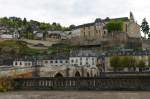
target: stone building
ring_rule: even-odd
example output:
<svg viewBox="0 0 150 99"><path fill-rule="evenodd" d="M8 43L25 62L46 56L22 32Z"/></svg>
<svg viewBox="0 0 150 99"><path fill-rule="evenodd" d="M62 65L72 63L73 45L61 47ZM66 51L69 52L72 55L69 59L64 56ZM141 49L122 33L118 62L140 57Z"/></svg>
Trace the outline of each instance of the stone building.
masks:
<svg viewBox="0 0 150 99"><path fill-rule="evenodd" d="M122 43L128 43L128 40L133 39L141 39L140 29L140 25L138 25L134 18L133 14L131 12L129 18L127 17L115 18L111 19L107 17L106 19L102 19L98 18L93 23L89 23L77 26L72 30L73 37L72 38L70 41L72 44L77 45L103 45L103 42L107 42L111 43L113 41L120 41ZM122 21L123 23L123 31L121 32L117 32L112 34L108 32L107 27L106 29L106 24L110 22L111 21ZM133 43L142 43L136 41ZM139 46L141 46L140 44Z"/></svg>
<svg viewBox="0 0 150 99"><path fill-rule="evenodd" d="M79 67L83 66L92 67L96 67L97 58L96 54L89 50L85 51L81 51L83 50L79 51L76 51L72 52L70 58L69 59L70 65L77 66L81 66Z"/></svg>

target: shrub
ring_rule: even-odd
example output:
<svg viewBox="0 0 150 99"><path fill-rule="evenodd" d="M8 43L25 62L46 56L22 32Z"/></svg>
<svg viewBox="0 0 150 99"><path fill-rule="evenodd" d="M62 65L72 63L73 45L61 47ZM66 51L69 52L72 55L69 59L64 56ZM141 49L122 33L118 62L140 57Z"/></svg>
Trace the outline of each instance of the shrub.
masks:
<svg viewBox="0 0 150 99"><path fill-rule="evenodd" d="M12 89L11 83L12 85L12 79L8 78L0 78L0 92L5 92Z"/></svg>

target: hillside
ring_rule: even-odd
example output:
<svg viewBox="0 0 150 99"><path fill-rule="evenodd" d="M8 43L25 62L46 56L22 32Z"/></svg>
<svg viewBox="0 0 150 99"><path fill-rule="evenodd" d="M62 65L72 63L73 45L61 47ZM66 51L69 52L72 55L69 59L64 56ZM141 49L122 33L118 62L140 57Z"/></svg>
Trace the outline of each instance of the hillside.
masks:
<svg viewBox="0 0 150 99"><path fill-rule="evenodd" d="M33 55L37 54L44 53L45 50L43 50L33 49L28 47L26 42L22 41L8 40L4 41L1 41L0 44L0 54L3 55L11 55L9 56L18 55Z"/></svg>

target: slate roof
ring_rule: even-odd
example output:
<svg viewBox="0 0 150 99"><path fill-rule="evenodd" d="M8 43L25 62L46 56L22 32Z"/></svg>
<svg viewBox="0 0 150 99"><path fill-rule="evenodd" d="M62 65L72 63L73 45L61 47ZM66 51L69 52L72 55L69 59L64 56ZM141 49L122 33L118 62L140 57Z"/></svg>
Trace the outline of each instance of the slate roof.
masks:
<svg viewBox="0 0 150 99"><path fill-rule="evenodd" d="M103 22L116 21L120 21L118 20L124 21L128 21L130 19L128 17L124 17L116 18L111 18L111 20L108 16L106 19L97 18L95 21L95 22L84 24L80 25L75 27L74 29L78 29L79 28L92 26L96 23L99 22Z"/></svg>

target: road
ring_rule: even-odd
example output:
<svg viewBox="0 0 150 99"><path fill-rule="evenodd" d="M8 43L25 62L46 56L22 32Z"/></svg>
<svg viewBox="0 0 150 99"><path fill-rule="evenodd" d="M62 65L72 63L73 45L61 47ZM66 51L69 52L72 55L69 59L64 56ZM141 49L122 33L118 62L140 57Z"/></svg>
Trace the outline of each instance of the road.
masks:
<svg viewBox="0 0 150 99"><path fill-rule="evenodd" d="M93 92L89 91L20 91L18 92L12 92L0 93L0 99L150 99L150 92L127 92L121 91L119 92L120 91L115 92L117 91L110 92L106 91L91 91Z"/></svg>

